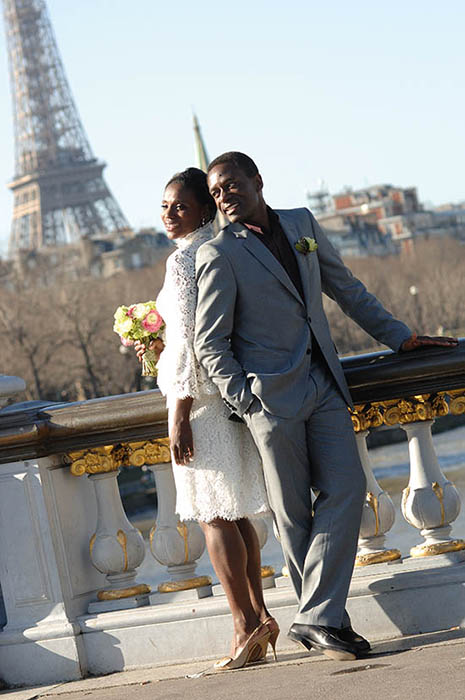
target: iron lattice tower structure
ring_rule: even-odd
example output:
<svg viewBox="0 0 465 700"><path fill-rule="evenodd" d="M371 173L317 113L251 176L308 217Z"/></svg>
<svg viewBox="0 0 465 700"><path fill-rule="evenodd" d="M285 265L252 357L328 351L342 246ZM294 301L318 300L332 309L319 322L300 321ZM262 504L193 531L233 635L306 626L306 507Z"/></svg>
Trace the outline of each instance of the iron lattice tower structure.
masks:
<svg viewBox="0 0 465 700"><path fill-rule="evenodd" d="M10 255L18 251L60 245L75 241L82 236L90 237L128 228L128 223L107 185L102 174L105 164L94 157L79 117L66 77L44 0L3 0L13 104L15 145L15 173L13 181L8 185L14 194L14 208L9 250Z"/></svg>

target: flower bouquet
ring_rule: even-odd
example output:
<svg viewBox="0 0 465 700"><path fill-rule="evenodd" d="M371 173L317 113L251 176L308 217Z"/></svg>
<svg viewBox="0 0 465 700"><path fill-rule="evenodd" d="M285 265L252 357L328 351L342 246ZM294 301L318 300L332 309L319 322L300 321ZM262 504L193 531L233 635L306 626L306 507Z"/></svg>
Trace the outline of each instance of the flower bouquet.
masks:
<svg viewBox="0 0 465 700"><path fill-rule="evenodd" d="M149 302L138 303L128 306L122 305L117 308L114 315L114 322L113 329L120 337L121 343L125 346L132 346L136 340L143 342L147 347L151 341L159 337L164 327L164 322L157 309L154 301L147 301ZM142 363L142 376L157 376L157 371L156 365L157 361L157 356L153 350L147 349L143 356Z"/></svg>

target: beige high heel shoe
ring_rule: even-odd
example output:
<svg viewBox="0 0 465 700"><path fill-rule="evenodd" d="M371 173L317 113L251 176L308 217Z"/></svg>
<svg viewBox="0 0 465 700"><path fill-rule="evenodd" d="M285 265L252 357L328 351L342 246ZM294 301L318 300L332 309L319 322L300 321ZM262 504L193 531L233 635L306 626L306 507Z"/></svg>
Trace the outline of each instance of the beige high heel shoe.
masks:
<svg viewBox="0 0 465 700"><path fill-rule="evenodd" d="M272 648L275 662L276 660L277 662L276 645L278 636L280 632L280 628L278 623L274 617L269 616L263 622L267 627L270 633L269 643Z"/></svg>
<svg viewBox="0 0 465 700"><path fill-rule="evenodd" d="M280 631L279 625L275 618L269 616L264 620L262 624L266 626L270 634L268 642L272 649L275 661L277 661L276 644ZM267 647L266 646L264 650L258 648L253 655L249 660L249 662L256 662L265 660L267 651Z"/></svg>
<svg viewBox="0 0 465 700"><path fill-rule="evenodd" d="M214 669L220 671L238 669L244 667L256 654L262 656L266 655L266 650L270 637L270 633L268 628L265 624L261 623L251 634L244 645L236 654L233 658L229 657L225 657L217 661L214 665Z"/></svg>

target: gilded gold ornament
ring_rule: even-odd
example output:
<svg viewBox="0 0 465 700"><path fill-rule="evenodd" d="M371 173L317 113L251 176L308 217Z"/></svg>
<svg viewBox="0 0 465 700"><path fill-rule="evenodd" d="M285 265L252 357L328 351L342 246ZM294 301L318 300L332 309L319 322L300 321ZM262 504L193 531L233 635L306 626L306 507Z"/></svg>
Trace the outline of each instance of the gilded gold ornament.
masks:
<svg viewBox="0 0 465 700"><path fill-rule="evenodd" d="M147 464L170 463L171 461L170 442L168 437L164 438L161 438L157 440L150 441L146 443L145 449Z"/></svg>
<svg viewBox="0 0 465 700"><path fill-rule="evenodd" d="M440 526L444 526L445 521L444 494L443 489L438 482L433 482L432 485L433 492L434 492L440 503L441 511L441 521Z"/></svg>
<svg viewBox="0 0 465 700"><path fill-rule="evenodd" d="M377 405L382 412L383 416L383 424L391 426L396 424L400 421L401 415L401 409L398 399L376 403Z"/></svg>
<svg viewBox="0 0 465 700"><path fill-rule="evenodd" d="M153 540L153 539L155 535L157 524L156 526L156 522L152 527L150 531L149 536L150 547L152 548Z"/></svg>
<svg viewBox="0 0 465 700"><path fill-rule="evenodd" d="M158 593L168 593L194 589L206 586L211 585L211 578L208 576L203 576L177 581L170 581L159 584L158 589Z"/></svg>
<svg viewBox="0 0 465 700"><path fill-rule="evenodd" d="M184 548L185 556L184 563L187 563L189 559L188 542L188 529L185 523L179 521L176 528L179 535L183 538L184 544Z"/></svg>
<svg viewBox="0 0 465 700"><path fill-rule="evenodd" d="M361 432L369 429L370 428L375 428L380 427L383 423L383 415L377 406L373 404L360 404L355 406L354 410L351 410L351 416L355 432Z"/></svg>
<svg viewBox="0 0 465 700"><path fill-rule="evenodd" d="M89 546L89 551L91 558L92 556L93 548L95 543L96 537L96 533L94 533L90 539Z"/></svg>
<svg viewBox="0 0 465 700"><path fill-rule="evenodd" d="M66 460L70 465L71 473L75 476L80 476L86 473L91 474L102 473L117 470L119 466L115 460L112 452L114 448L111 446L98 447L69 453Z"/></svg>
<svg viewBox="0 0 465 700"><path fill-rule="evenodd" d="M465 412L465 389L459 389L457 390L448 391L447 393L450 399L450 405L449 403L450 412L454 415L463 415Z"/></svg>
<svg viewBox="0 0 465 700"><path fill-rule="evenodd" d="M410 494L410 488L408 485L404 490L403 488L402 494L401 509L405 519L412 527L416 527L416 526L408 517L406 508L408 499Z"/></svg>
<svg viewBox="0 0 465 700"><path fill-rule="evenodd" d="M143 467L146 463L145 449L135 449L129 453L128 458L128 462L130 466L139 467Z"/></svg>
<svg viewBox="0 0 465 700"><path fill-rule="evenodd" d="M116 471L122 466L133 467L169 462L171 461L169 443L169 438L161 438L156 440L121 443L71 452L64 455L64 462L70 465L71 475L78 476Z"/></svg>
<svg viewBox="0 0 465 700"><path fill-rule="evenodd" d="M139 584L128 588L109 590L102 590L97 592L97 599L101 601L106 601L117 600L135 596L143 594L147 594L151 592L151 588L146 584Z"/></svg>
<svg viewBox="0 0 465 700"><path fill-rule="evenodd" d="M448 415L449 411L449 405L446 400L445 396L447 392L439 392L432 400L432 405L433 411L435 416L443 416Z"/></svg>
<svg viewBox="0 0 465 700"><path fill-rule="evenodd" d="M371 507L374 513L375 519L375 531L374 536L376 537L379 533L379 517L378 498L371 492L367 492L366 496L366 500L367 504Z"/></svg>
<svg viewBox="0 0 465 700"><path fill-rule="evenodd" d="M120 529L117 533L116 537L123 551L124 560L124 564L123 571L127 571L128 567L127 541L127 537L125 532Z"/></svg>
<svg viewBox="0 0 465 700"><path fill-rule="evenodd" d="M271 577L275 575L275 568L269 565L263 565L265 566L261 566L261 577L263 578L267 578Z"/></svg>
<svg viewBox="0 0 465 700"><path fill-rule="evenodd" d="M457 539L459 540L452 540L436 543L426 544L428 543L417 545L410 550L411 557L418 557L435 556L441 554L452 552L460 551L465 549L465 541Z"/></svg>
<svg viewBox="0 0 465 700"><path fill-rule="evenodd" d="M401 554L399 550L395 549L389 550L383 550L376 552L371 552L363 554L357 555L355 563L355 567L360 567L367 566L375 564L384 563L394 561L401 559Z"/></svg>
<svg viewBox="0 0 465 700"><path fill-rule="evenodd" d="M355 432L360 432L385 425L392 426L399 424L407 424L419 421L432 420L437 417L446 415L450 413L457 415L465 413L465 389L442 391L433 394L422 394L404 398L355 405L355 409L350 411Z"/></svg>

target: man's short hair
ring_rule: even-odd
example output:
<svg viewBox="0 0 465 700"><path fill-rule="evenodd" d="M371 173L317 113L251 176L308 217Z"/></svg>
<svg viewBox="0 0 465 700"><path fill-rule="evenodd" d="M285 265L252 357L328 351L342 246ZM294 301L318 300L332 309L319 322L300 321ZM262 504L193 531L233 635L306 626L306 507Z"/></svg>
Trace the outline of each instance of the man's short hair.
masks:
<svg viewBox="0 0 465 700"><path fill-rule="evenodd" d="M216 158L209 164L207 172L208 173L215 167L222 164L231 164L240 169L249 177L252 177L259 173L258 169L254 161L244 153L232 151L234 152L227 152L222 154Z"/></svg>

